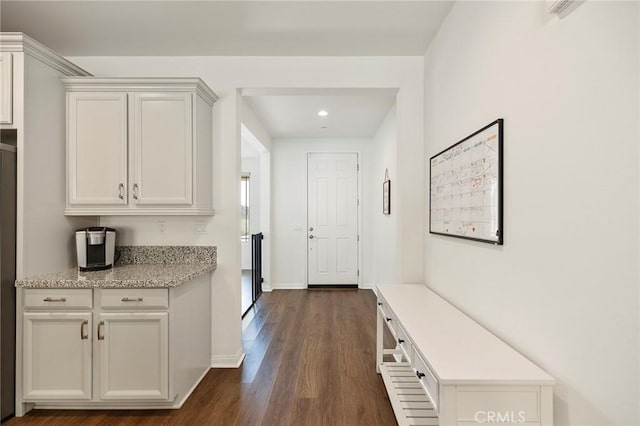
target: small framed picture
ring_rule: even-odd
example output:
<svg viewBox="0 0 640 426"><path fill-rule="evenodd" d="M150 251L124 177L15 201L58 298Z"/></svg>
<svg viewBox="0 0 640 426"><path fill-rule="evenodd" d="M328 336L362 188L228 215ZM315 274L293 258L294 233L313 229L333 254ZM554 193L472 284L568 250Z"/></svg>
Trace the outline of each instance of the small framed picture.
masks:
<svg viewBox="0 0 640 426"><path fill-rule="evenodd" d="M388 215L390 215L391 209L390 199L391 185L391 181L388 179L384 181L383 186L383 214Z"/></svg>

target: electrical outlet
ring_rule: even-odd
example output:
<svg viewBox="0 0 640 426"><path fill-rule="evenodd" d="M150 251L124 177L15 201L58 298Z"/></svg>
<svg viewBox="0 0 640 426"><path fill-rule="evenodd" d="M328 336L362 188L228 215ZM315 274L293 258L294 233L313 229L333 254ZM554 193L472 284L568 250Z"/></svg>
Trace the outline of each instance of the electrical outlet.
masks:
<svg viewBox="0 0 640 426"><path fill-rule="evenodd" d="M195 232L199 234L207 234L208 232L207 227L207 223L196 223L195 226Z"/></svg>
<svg viewBox="0 0 640 426"><path fill-rule="evenodd" d="M165 221L159 221L158 224L158 229L160 233L165 233L166 231L167 226Z"/></svg>

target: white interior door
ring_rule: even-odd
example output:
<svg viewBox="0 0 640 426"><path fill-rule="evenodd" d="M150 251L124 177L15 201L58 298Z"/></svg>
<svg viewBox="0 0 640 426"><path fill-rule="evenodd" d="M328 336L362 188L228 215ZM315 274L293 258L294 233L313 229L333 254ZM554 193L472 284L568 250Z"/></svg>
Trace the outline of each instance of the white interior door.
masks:
<svg viewBox="0 0 640 426"><path fill-rule="evenodd" d="M358 153L308 153L308 226L307 230L308 264L308 285L358 285L358 180Z"/></svg>

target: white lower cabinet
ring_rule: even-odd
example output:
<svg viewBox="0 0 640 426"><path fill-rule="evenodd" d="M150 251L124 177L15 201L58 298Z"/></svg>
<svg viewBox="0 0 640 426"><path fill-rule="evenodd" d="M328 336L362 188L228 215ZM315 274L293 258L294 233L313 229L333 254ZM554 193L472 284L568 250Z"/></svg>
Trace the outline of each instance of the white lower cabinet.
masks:
<svg viewBox="0 0 640 426"><path fill-rule="evenodd" d="M32 409L176 409L181 407L210 369L211 365L211 274L205 274L174 287L142 288L17 288L17 339L21 342L17 356L17 386L16 399L19 416Z"/></svg>
<svg viewBox="0 0 640 426"><path fill-rule="evenodd" d="M170 400L169 383L169 318L167 289L136 290L136 298L130 298L130 290L101 290L92 309L91 290L26 290L25 303L23 341L23 398L29 401L53 400L128 401L166 401ZM131 305L114 311L111 301L115 298ZM155 309L151 312L146 305L148 300L157 302L158 297L162 299L162 303L155 303ZM162 311L157 311L157 305L168 306Z"/></svg>
<svg viewBox="0 0 640 426"><path fill-rule="evenodd" d="M167 312L127 312L125 313L100 313L97 331L97 347L100 390L99 398L104 400L113 399L168 399L168 386L169 382L168 371L168 320L169 316Z"/></svg>
<svg viewBox="0 0 640 426"><path fill-rule="evenodd" d="M24 382L23 392L26 399L36 400L51 399L76 399L87 400L91 399L92 377L91 371L92 363L90 334L92 314L88 312L25 312L24 317L23 348Z"/></svg>

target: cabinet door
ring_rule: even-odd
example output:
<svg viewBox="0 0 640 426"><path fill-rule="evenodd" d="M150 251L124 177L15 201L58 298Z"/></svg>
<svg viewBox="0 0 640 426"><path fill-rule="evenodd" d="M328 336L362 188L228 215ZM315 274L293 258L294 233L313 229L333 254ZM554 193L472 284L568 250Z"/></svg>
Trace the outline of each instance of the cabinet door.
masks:
<svg viewBox="0 0 640 426"><path fill-rule="evenodd" d="M68 195L69 205L127 205L127 95L123 93L83 93L69 92L68 97L68 142L67 147Z"/></svg>
<svg viewBox="0 0 640 426"><path fill-rule="evenodd" d="M192 205L192 130L193 122L192 93L135 93L133 97L132 140L133 145L132 154L132 189L134 202L138 205Z"/></svg>
<svg viewBox="0 0 640 426"><path fill-rule="evenodd" d="M0 55L0 124L11 124L13 121L13 98L12 94L13 82L12 53L8 52L2 52Z"/></svg>
<svg viewBox="0 0 640 426"><path fill-rule="evenodd" d="M157 313L143 312L139 313L101 313L98 328L97 352L99 353L98 368L100 396L102 400L123 399L168 399L168 312Z"/></svg>
<svg viewBox="0 0 640 426"><path fill-rule="evenodd" d="M23 397L28 400L55 399L67 399L86 400L91 399L91 386L92 382L91 367L91 313L57 313L45 312L33 313L29 312L23 314L24 321L23 342Z"/></svg>

